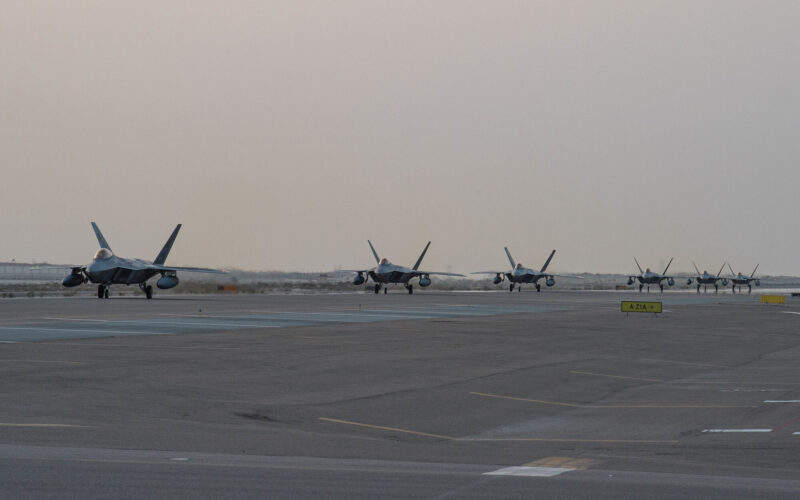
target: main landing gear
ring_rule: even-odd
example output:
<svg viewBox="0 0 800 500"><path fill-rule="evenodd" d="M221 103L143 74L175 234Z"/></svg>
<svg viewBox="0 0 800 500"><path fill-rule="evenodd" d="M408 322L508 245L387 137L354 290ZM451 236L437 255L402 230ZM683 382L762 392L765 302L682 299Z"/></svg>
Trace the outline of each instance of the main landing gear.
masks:
<svg viewBox="0 0 800 500"><path fill-rule="evenodd" d="M513 283L512 282L509 286L509 292L513 292L513 291L515 284Z"/></svg>
<svg viewBox="0 0 800 500"><path fill-rule="evenodd" d="M718 285L716 284L714 285L715 291L715 293L718 293L719 289ZM697 293L699 294L700 292L701 284L698 284L697 287ZM707 293L707 286L705 286L704 289L704 293ZM735 294L735 291L734 292Z"/></svg>
<svg viewBox="0 0 800 500"><path fill-rule="evenodd" d="M376 283L374 286L374 293L377 294L380 292L381 286L381 285Z"/></svg>
<svg viewBox="0 0 800 500"><path fill-rule="evenodd" d="M541 287L538 283L534 286L536 286L536 291L539 292L541 291Z"/></svg>
<svg viewBox="0 0 800 500"><path fill-rule="evenodd" d="M104 299L102 298L108 299L109 297L109 289L110 287L103 285L99 285L98 288L97 295L99 299Z"/></svg>
<svg viewBox="0 0 800 500"><path fill-rule="evenodd" d="M153 295L153 287L150 285L145 284L147 283L142 283L140 284L139 285L140 289L145 293L147 299L152 299Z"/></svg>
<svg viewBox="0 0 800 500"><path fill-rule="evenodd" d="M664 288L663 284L660 284L659 282L659 287L662 294L664 289ZM639 292L641 293L643 289L644 285L645 284L640 284L639 287ZM650 293L650 287L648 283L647 288L647 293Z"/></svg>
<svg viewBox="0 0 800 500"><path fill-rule="evenodd" d="M409 284L405 285L406 288L407 289L409 294L413 294L413 285Z"/></svg>

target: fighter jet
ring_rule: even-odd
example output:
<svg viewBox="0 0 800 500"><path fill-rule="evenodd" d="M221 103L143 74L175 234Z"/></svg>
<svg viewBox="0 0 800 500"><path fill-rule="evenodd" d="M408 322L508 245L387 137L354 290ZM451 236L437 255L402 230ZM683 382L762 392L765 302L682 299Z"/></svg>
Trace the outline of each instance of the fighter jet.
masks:
<svg viewBox="0 0 800 500"><path fill-rule="evenodd" d="M728 264L729 269L734 277L731 280L733 284L732 289L733 293L735 293L737 284L738 285L741 293L741 285L748 285L748 293L752 293L752 287L751 283L753 283L757 286L760 286L760 280L753 277L758 267L758 264L754 270L749 277L744 275L739 272L738 274L734 272L730 264Z"/></svg>
<svg viewBox="0 0 800 500"><path fill-rule="evenodd" d="M516 284L521 293L522 283L534 283L538 293L542 290L538 280L544 278L546 286L550 287L555 284L554 277L565 277L582 278L581 276L550 274L545 272L556 251L554 248L542 267L540 271L524 267L522 263L516 263L510 253L507 247L504 247L505 252L512 267L511 271L484 271L474 272L470 274L496 274L492 281L495 284L499 284L507 278L509 282L509 292L512 292Z"/></svg>
<svg viewBox="0 0 800 500"><path fill-rule="evenodd" d="M463 277L463 274L443 272L420 271L419 267L431 243L429 241L413 267L409 268L392 264L387 258L379 258L378 254L369 240L367 240L376 261L377 266L373 268L364 270L345 270L342 272L354 272L358 275L353 279L353 284L357 286L363 284L371 278L375 284L373 293L378 294L382 287L385 294L388 293L388 284L392 283L395 284L402 283L407 290L409 294L413 294L413 285L408 282L413 278L419 277L419 286L426 287L431 284L430 275L456 276Z"/></svg>
<svg viewBox="0 0 800 500"><path fill-rule="evenodd" d="M178 271L224 274L226 271L204 268L166 266L164 264L182 225L178 224L161 250L152 263L138 259L129 259L115 256L96 223L91 224L97 238L100 248L96 253L92 262L86 266L74 266L71 273L61 282L66 287L73 287L89 282L98 284L97 298L109 298L109 289L112 284L137 284L149 300L153 295L153 287L147 284L147 280L158 274L161 275L156 284L159 289L169 289L178 285L179 281L177 275Z"/></svg>
<svg viewBox="0 0 800 500"><path fill-rule="evenodd" d="M629 286L633 284L635 279L639 281L639 292L641 293L644 286L647 285L648 293L650 290L650 285L657 283L662 293L663 291L663 286L662 281L667 280L668 286L673 286L675 282L674 277L665 275L667 272L674 258L671 258L662 275L651 271L648 267L644 272L642 269L635 257L633 257L640 272L639 276L629 276L627 283Z"/></svg>
<svg viewBox="0 0 800 500"><path fill-rule="evenodd" d="M687 285L691 285L694 279L697 284L697 293L700 293L701 285L706 285L705 290L707 293L707 285L713 285L717 294L718 288L717 282L721 281L723 286L727 286L728 280L727 278L722 278L720 275L726 264L725 261L716 275L711 274L704 270L702 275L693 260L692 262L697 274L695 278L689 277L687 280Z"/></svg>

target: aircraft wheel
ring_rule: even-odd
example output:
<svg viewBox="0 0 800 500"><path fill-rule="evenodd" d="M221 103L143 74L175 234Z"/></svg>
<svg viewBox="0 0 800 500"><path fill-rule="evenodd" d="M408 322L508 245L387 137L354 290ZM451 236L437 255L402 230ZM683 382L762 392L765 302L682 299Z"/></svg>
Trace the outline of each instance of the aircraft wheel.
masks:
<svg viewBox="0 0 800 500"><path fill-rule="evenodd" d="M104 294L104 298L107 299L108 299L110 294L109 291L109 287L105 287Z"/></svg>
<svg viewBox="0 0 800 500"><path fill-rule="evenodd" d="M147 285L144 290L147 299L152 299L153 295L153 288L151 285Z"/></svg>
<svg viewBox="0 0 800 500"><path fill-rule="evenodd" d="M380 288L381 288L380 284L375 284L374 289L374 293L377 294L380 292Z"/></svg>
<svg viewBox="0 0 800 500"><path fill-rule="evenodd" d="M512 282L509 286L509 291L513 293L514 285Z"/></svg>
<svg viewBox="0 0 800 500"><path fill-rule="evenodd" d="M102 285L100 285L98 286L97 297L100 299L104 298L105 291L105 287Z"/></svg>
<svg viewBox="0 0 800 500"><path fill-rule="evenodd" d="M639 293L642 293L643 287L645 285L641 284L639 286Z"/></svg>
<svg viewBox="0 0 800 500"><path fill-rule="evenodd" d="M409 285L408 288L408 292L409 294L413 294L413 285Z"/></svg>
<svg viewBox="0 0 800 500"><path fill-rule="evenodd" d="M663 285L660 285L659 284L661 293L663 293L664 288Z"/></svg>
<svg viewBox="0 0 800 500"><path fill-rule="evenodd" d="M536 287L537 292L540 292L541 291L541 287L537 282Z"/></svg>
<svg viewBox="0 0 800 500"><path fill-rule="evenodd" d="M384 287L384 293L385 295L388 294L388 287Z"/></svg>

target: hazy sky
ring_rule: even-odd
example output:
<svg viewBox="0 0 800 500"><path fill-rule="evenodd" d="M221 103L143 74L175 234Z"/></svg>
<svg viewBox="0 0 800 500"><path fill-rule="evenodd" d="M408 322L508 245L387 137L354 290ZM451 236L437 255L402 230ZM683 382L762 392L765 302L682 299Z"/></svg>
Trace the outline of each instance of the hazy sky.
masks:
<svg viewBox="0 0 800 500"><path fill-rule="evenodd" d="M558 249L551 269L627 273L635 269L632 256L656 269L674 254L678 270L691 268L690 259L715 272L724 258L748 273L758 261L764 273L800 274L798 217L800 180L800 2L788 1L441 1L252 1L4 1L0 3L0 235L0 258L84 264L98 247L88 222L95 219L118 255L153 259L177 221L185 224L168 263L279 270L320 270L374 265L366 238L395 263L412 265L427 240L433 240L423 268L467 272L508 266L502 248L507 244L518 261L538 269L552 248Z"/></svg>

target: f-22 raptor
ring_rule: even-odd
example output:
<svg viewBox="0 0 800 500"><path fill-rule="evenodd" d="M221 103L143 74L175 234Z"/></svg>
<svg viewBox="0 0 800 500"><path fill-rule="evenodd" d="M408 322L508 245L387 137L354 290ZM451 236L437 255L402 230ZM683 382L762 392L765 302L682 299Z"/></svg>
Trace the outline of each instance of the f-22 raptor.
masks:
<svg viewBox="0 0 800 500"><path fill-rule="evenodd" d="M378 254L369 240L367 240L377 264L375 268L359 270L344 270L340 272L353 272L358 273L352 283L357 286L364 284L368 279L372 279L374 283L374 293L378 294L383 287L384 294L388 293L388 284L392 283L396 284L401 283L407 290L409 294L413 294L413 285L408 282L413 278L419 277L419 286L426 287L432 283L430 276L435 275L456 276L463 277L464 275L456 273L423 271L418 269L431 243L430 240L412 268L392 264L387 258L379 258Z"/></svg>
<svg viewBox="0 0 800 500"><path fill-rule="evenodd" d="M149 300L153 295L153 287L147 284L148 280L156 275L161 275L156 284L159 289L169 289L178 285L177 271L226 274L226 271L206 268L165 266L165 262L182 225L178 224L161 250L152 263L144 260L123 258L115 255L95 222L91 224L97 238L100 248L96 253L92 262L86 266L74 266L71 273L61 282L66 287L74 287L89 282L98 284L97 298L109 298L109 289L112 284L138 284Z"/></svg>
<svg viewBox="0 0 800 500"><path fill-rule="evenodd" d="M654 272L648 267L644 272L635 257L633 257L640 272L639 276L629 276L627 283L629 286L633 284L635 280L639 281L639 292L641 293L644 286L647 285L648 293L650 290L650 284L657 284L659 287L661 292L663 292L663 285L662 281L666 280L669 286L674 286L675 281L673 276L667 276L666 274L674 258L671 258L665 269L661 274Z"/></svg>
<svg viewBox="0 0 800 500"><path fill-rule="evenodd" d="M521 263L515 261L506 246L504 249L512 268L508 271L484 271L474 272L471 274L496 274L492 281L495 285L500 284L504 279L508 279L509 283L509 292L513 292L515 285L520 293L523 283L528 284L533 283L538 293L542 290L538 280L545 279L545 284L550 287L555 285L555 277L583 278L581 276L553 274L545 272L557 250L553 249L540 271L526 267Z"/></svg>

